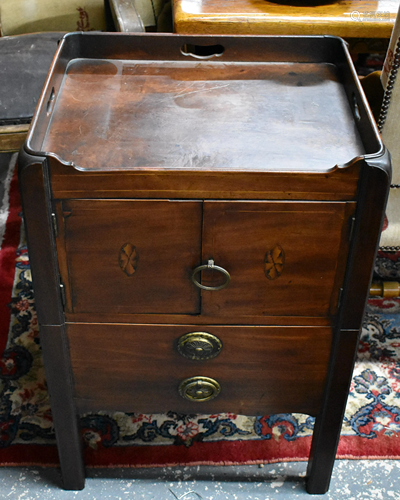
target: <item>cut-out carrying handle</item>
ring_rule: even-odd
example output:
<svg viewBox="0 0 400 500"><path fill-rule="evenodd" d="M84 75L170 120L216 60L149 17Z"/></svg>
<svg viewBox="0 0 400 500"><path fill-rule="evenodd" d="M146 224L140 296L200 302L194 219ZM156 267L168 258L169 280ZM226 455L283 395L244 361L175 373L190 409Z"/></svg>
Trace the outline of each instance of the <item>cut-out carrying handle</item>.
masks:
<svg viewBox="0 0 400 500"><path fill-rule="evenodd" d="M209 45L205 44L199 45L187 43L182 46L180 50L183 55L195 58L204 60L222 56L225 50L225 49L222 45L218 44Z"/></svg>

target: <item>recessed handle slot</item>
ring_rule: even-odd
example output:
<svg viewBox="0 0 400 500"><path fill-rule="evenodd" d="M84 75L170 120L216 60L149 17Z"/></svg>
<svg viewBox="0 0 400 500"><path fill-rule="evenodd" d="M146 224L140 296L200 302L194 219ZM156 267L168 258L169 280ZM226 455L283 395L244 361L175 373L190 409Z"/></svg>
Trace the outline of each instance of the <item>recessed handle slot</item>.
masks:
<svg viewBox="0 0 400 500"><path fill-rule="evenodd" d="M359 106L358 104L356 95L354 93L352 94L352 98L353 112L355 117L357 121L359 121L361 120L361 116Z"/></svg>
<svg viewBox="0 0 400 500"><path fill-rule="evenodd" d="M184 44L181 48L181 53L186 56L190 56L199 59L210 59L214 57L221 57L225 50L223 46L219 44L215 45L202 45L188 44Z"/></svg>
<svg viewBox="0 0 400 500"><path fill-rule="evenodd" d="M50 96L48 101L46 111L47 109L47 115L49 115L52 113L54 105L55 99L55 93L54 86L51 91Z"/></svg>

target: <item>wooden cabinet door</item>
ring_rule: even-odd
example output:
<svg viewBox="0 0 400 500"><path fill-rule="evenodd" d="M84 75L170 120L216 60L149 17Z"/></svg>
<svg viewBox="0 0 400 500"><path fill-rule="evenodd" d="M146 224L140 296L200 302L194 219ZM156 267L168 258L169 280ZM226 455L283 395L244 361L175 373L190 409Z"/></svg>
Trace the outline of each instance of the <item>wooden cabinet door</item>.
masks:
<svg viewBox="0 0 400 500"><path fill-rule="evenodd" d="M201 235L202 203L187 201L127 200L123 201L103 200L66 200L58 207L62 221L58 245L60 268L66 291L66 311L73 312L112 314L135 313L196 314L200 313L200 294L191 281L191 271L201 258Z"/></svg>
<svg viewBox="0 0 400 500"><path fill-rule="evenodd" d="M327 202L231 202L205 201L204 205L203 226L203 265L211 259L230 273L231 281L227 287L217 291L202 290L202 313L214 316L326 316L335 311L340 287L343 280L350 229L350 216L354 211L354 203ZM219 285L226 278L219 272L206 270L202 272L202 283L208 286Z"/></svg>

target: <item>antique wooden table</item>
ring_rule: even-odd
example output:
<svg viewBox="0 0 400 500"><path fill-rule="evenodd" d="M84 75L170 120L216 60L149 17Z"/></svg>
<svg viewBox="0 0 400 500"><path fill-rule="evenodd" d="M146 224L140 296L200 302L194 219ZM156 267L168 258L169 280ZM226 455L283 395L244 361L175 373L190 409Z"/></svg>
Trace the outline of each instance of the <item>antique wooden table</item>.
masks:
<svg viewBox="0 0 400 500"><path fill-rule="evenodd" d="M178 33L215 34L243 34L294 35L332 35L348 38L390 38L391 33L399 7L399 0L351 0L326 2L278 1L274 2L265 0L173 0L174 31Z"/></svg>
<svg viewBox="0 0 400 500"><path fill-rule="evenodd" d="M80 489L85 483L77 414L103 410L153 412L268 414L299 411L316 417L306 488L312 493L324 493L328 488L349 387L390 178L390 165L343 40L331 37L216 37L87 33L67 35L61 43L18 165L42 345L65 488Z"/></svg>

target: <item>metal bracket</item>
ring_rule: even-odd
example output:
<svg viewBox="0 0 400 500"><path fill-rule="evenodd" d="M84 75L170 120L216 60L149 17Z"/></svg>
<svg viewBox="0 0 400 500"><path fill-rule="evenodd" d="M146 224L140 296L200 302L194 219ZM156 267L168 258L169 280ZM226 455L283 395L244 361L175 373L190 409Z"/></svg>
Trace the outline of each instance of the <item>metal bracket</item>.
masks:
<svg viewBox="0 0 400 500"><path fill-rule="evenodd" d="M57 217L55 213L52 213L51 216L53 228L54 233L55 237L56 238L57 238L59 233L58 230L58 224Z"/></svg>
<svg viewBox="0 0 400 500"><path fill-rule="evenodd" d="M64 284L60 281L60 290L62 303L63 307L65 307L66 301L66 295L65 288Z"/></svg>

